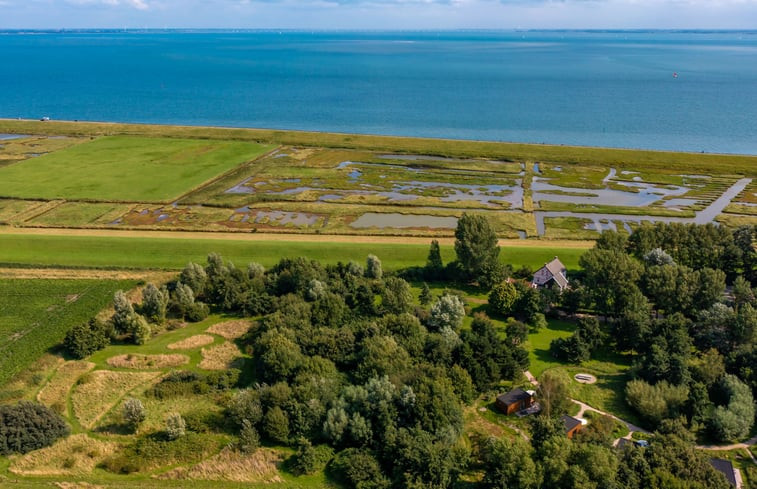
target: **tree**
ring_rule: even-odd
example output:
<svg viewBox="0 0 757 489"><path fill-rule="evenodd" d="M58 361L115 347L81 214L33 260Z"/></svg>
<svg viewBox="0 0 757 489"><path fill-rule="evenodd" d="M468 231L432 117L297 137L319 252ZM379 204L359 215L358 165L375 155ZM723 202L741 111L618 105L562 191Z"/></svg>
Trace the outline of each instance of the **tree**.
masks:
<svg viewBox="0 0 757 489"><path fill-rule="evenodd" d="M413 298L409 284L403 279L395 277L388 277L385 282L385 286L382 295L382 307L386 313L395 314L400 314L411 310Z"/></svg>
<svg viewBox="0 0 757 489"><path fill-rule="evenodd" d="M166 313L169 297L168 291L164 288L159 290L153 283L148 283L143 292L143 299L141 307L141 313L152 322L158 324L164 323L166 317Z"/></svg>
<svg viewBox="0 0 757 489"><path fill-rule="evenodd" d="M675 262L671 256L661 248L658 247L650 251L644 255L643 260L647 266L674 265L675 265Z"/></svg>
<svg viewBox="0 0 757 489"><path fill-rule="evenodd" d="M239 449L244 453L253 453L260 447L260 440L259 435L253 424L247 419L243 419L241 429L239 435Z"/></svg>
<svg viewBox="0 0 757 489"><path fill-rule="evenodd" d="M117 333L122 334L130 332L132 319L135 314L135 312L131 303L126 296L123 291L119 290L115 292L113 301L114 313L111 320Z"/></svg>
<svg viewBox="0 0 757 489"><path fill-rule="evenodd" d="M536 396L542 408L542 415L548 417L556 417L566 413L571 402L569 396L570 379L565 371L561 369L549 369L542 373L540 378Z"/></svg>
<svg viewBox="0 0 757 489"><path fill-rule="evenodd" d="M187 286L192 290L194 297L200 297L204 294L207 284L208 278L204 268L198 264L190 262L185 267L180 274L179 281L183 284Z"/></svg>
<svg viewBox="0 0 757 489"><path fill-rule="evenodd" d="M632 380L626 384L625 392L628 404L642 416L656 425L665 418L675 417L688 398L689 388L684 385L678 386L670 384L666 381L662 381L654 385L649 384L642 380Z"/></svg>
<svg viewBox="0 0 757 489"><path fill-rule="evenodd" d="M166 420L166 435L169 440L176 440L184 436L186 432L186 423L180 414L176 413L171 413Z"/></svg>
<svg viewBox="0 0 757 489"><path fill-rule="evenodd" d="M462 301L458 296L451 294L444 294L432 305L429 320L429 325L437 331L447 328L458 331L462 325L462 321L465 315L465 309Z"/></svg>
<svg viewBox="0 0 757 489"><path fill-rule="evenodd" d="M388 489L390 486L390 482L382 472L378 462L371 452L365 449L349 448L338 453L330 462L328 468L329 472L349 487L353 487L357 489Z"/></svg>
<svg viewBox="0 0 757 489"><path fill-rule="evenodd" d="M728 406L718 406L713 413L710 422L711 431L717 440L722 442L729 441L736 441L748 435L754 423L755 411L754 400L750 388L735 376L729 374L723 378L723 387L728 397Z"/></svg>
<svg viewBox="0 0 757 489"><path fill-rule="evenodd" d="M594 248L599 249L620 252L625 252L628 241L628 237L627 234L616 231L608 230L602 232L596 242Z"/></svg>
<svg viewBox="0 0 757 489"><path fill-rule="evenodd" d="M518 291L513 283L507 282L502 282L496 286L491 290L488 299L490 313L505 317L506 317L512 314L518 298Z"/></svg>
<svg viewBox="0 0 757 489"><path fill-rule="evenodd" d="M518 439L512 441L491 437L484 443L481 456L484 474L482 482L483 487L490 489L537 489L540 485L540 475L526 445Z"/></svg>
<svg viewBox="0 0 757 489"><path fill-rule="evenodd" d="M272 441L285 444L289 442L290 425L288 415L278 406L274 406L265 413L262 423L263 433Z"/></svg>
<svg viewBox="0 0 757 489"><path fill-rule="evenodd" d="M444 270L444 265L441 256L439 242L436 240L432 240L430 246L425 269L426 274L429 279L434 280L441 278Z"/></svg>
<svg viewBox="0 0 757 489"><path fill-rule="evenodd" d="M430 289L427 283L424 282L419 298L420 305L426 306L432 301L433 297Z"/></svg>
<svg viewBox="0 0 757 489"><path fill-rule="evenodd" d="M49 408L37 403L26 401L22 401L14 405L0 405L0 455L8 455L14 453L22 454L51 445L58 439L69 434L69 428L61 417Z"/></svg>
<svg viewBox="0 0 757 489"><path fill-rule="evenodd" d="M122 410L122 415L125 423L129 426L132 431L136 431L138 427L146 418L147 413L142 402L138 399L129 397L124 402Z"/></svg>
<svg viewBox="0 0 757 489"><path fill-rule="evenodd" d="M455 248L457 259L468 279L478 279L486 268L494 268L498 262L500 250L497 236L488 219L482 215L477 215L464 213L458 222L455 234Z"/></svg>
<svg viewBox="0 0 757 489"><path fill-rule="evenodd" d="M367 278L377 279L381 279L383 274L382 268L382 264L379 258L375 255L369 254L367 258L365 274Z"/></svg>
<svg viewBox="0 0 757 489"><path fill-rule="evenodd" d="M599 310L606 314L618 315L624 306L624 298L636 288L636 284L641 275L642 267L638 262L625 253L606 250L592 249L581 256L579 263L586 273L584 282L593 298Z"/></svg>
<svg viewBox="0 0 757 489"><path fill-rule="evenodd" d="M64 340L64 346L69 354L75 358L81 359L86 357L110 344L110 338L112 330L112 325L103 321L92 319L89 322L80 324L73 327L67 334Z"/></svg>
<svg viewBox="0 0 757 489"><path fill-rule="evenodd" d="M313 446L311 442L304 438L299 438L297 444L297 449L292 462L292 466L293 472L297 475L311 475L323 469L326 464L333 456L333 450L327 446L323 445L317 446Z"/></svg>

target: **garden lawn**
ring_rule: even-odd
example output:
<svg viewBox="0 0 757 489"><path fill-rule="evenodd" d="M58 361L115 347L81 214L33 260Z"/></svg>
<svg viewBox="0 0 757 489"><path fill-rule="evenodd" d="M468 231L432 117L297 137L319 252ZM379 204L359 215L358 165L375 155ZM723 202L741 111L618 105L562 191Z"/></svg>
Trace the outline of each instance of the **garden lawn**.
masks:
<svg viewBox="0 0 757 489"><path fill-rule="evenodd" d="M575 324L566 321L556 320L549 320L548 327L542 329L535 333L528 334L528 342L525 346L529 353L530 366L529 370L537 379L543 371L553 367L566 365L564 363L554 358L550 353L550 344L554 339L569 337L573 332L575 328Z"/></svg>
<svg viewBox="0 0 757 489"><path fill-rule="evenodd" d="M40 235L24 235L0 234L0 264L47 266L143 269L147 268L180 269L190 261L204 263L209 253L216 252L240 266L250 262L257 262L270 267L282 258L303 256L329 264L353 260L363 264L368 254L375 254L380 258L385 269L394 270L407 267L425 265L429 249L428 245L382 243L359 243L286 241L286 236L281 236L280 240L262 241L251 241L227 239L198 239ZM526 245L502 248L499 259L516 267L524 265L537 269L558 254L568 269L578 269L578 259L586 250L578 248L555 249L546 242L541 246ZM441 245L441 252L445 264L455 258L452 245Z"/></svg>
<svg viewBox="0 0 757 489"><path fill-rule="evenodd" d="M62 341L67 331L77 323L84 322L93 317L112 300L113 294L118 289L128 290L135 284L130 281L61 280L33 279L35 280L4 279L0 281L0 385L35 361L49 349Z"/></svg>
<svg viewBox="0 0 757 489"><path fill-rule="evenodd" d="M0 168L0 196L26 198L115 201L166 201L174 199L217 176L272 149L274 145L266 145L249 142L196 140L119 136L101 138L28 160Z"/></svg>

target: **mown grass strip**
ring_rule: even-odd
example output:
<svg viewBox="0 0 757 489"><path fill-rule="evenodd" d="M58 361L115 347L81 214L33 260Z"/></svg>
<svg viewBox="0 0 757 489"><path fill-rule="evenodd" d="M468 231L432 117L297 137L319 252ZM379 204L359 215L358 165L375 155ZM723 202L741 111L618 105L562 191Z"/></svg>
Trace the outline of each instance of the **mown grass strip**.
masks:
<svg viewBox="0 0 757 489"><path fill-rule="evenodd" d="M353 260L362 263L368 254L376 254L382 261L384 268L394 270L408 267L425 265L429 249L428 245L412 244L372 243L316 242L287 241L285 236L275 241L242 241L205 239L69 236L21 235L0 235L0 263L18 265L107 268L162 269L180 269L190 261L204 263L209 253L216 252L240 266L250 262L257 262L269 267L283 258L304 256L328 264ZM503 262L519 267L524 265L534 268L539 267L557 255L569 269L578 269L578 260L585 248L557 248L546 243L539 246L526 245L504 247L500 255ZM445 263L454 259L454 250L452 245L441 245L441 253Z"/></svg>

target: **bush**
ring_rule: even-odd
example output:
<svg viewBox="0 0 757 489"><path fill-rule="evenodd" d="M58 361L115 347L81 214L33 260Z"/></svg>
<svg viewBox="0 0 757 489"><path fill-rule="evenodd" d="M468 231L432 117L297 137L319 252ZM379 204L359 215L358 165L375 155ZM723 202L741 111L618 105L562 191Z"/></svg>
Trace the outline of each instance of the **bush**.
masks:
<svg viewBox="0 0 757 489"><path fill-rule="evenodd" d="M146 418L146 411L141 401L134 398L127 398L124 403L122 413L125 423L129 425L131 429L135 431L138 427Z"/></svg>
<svg viewBox="0 0 757 489"><path fill-rule="evenodd" d="M268 410L263 418L263 431L266 436L275 442L286 444L289 440L289 419L286 413L278 406L275 406Z"/></svg>
<svg viewBox="0 0 757 489"><path fill-rule="evenodd" d="M166 421L166 434L169 440L175 440L182 437L186 434L186 424L184 420L179 413L170 414Z"/></svg>
<svg viewBox="0 0 757 489"><path fill-rule="evenodd" d="M161 399L165 399L182 396L196 394L202 394L210 392L227 390L237 385L240 372L237 368L204 374L188 371L174 371L170 373L158 383L145 392L146 396Z"/></svg>
<svg viewBox="0 0 757 489"><path fill-rule="evenodd" d="M239 449L245 453L253 453L260 447L260 440L258 432L249 420L243 418L242 423L242 427L239 434Z"/></svg>
<svg viewBox="0 0 757 489"><path fill-rule="evenodd" d="M320 445L314 446L306 439L302 438L298 441L296 454L292 457L291 466L292 472L297 475L308 475L313 474L323 469L332 458L334 454L333 449L325 445Z"/></svg>
<svg viewBox="0 0 757 489"><path fill-rule="evenodd" d="M518 292L515 286L509 282L502 282L491 290L488 298L490 314L506 317L513 313L513 309L518 298Z"/></svg>
<svg viewBox="0 0 757 489"><path fill-rule="evenodd" d="M376 459L369 451L361 449L351 448L340 452L333 458L328 467L329 472L338 480L342 481L346 486L358 489L384 489L390 486L388 479L384 476Z"/></svg>
<svg viewBox="0 0 757 489"><path fill-rule="evenodd" d="M112 331L112 325L106 322L100 321L92 318L88 323L84 323L74 326L67 334L64 340L64 346L68 354L77 359L81 359L86 357L110 344L110 338Z"/></svg>
<svg viewBox="0 0 757 489"><path fill-rule="evenodd" d="M49 408L37 403L26 401L22 401L15 405L0 405L0 455L7 455L13 453L25 453L51 445L58 439L69 434L69 428L61 417Z"/></svg>

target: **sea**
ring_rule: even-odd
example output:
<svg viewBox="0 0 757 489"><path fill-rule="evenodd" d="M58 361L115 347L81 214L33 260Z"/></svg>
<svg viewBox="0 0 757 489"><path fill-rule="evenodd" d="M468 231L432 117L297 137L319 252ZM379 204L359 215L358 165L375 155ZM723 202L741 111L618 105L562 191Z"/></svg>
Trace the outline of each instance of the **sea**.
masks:
<svg viewBox="0 0 757 489"><path fill-rule="evenodd" d="M0 117L130 122L285 129L682 151L757 154L757 31L478 31L406 32L190 31L0 31Z"/></svg>

